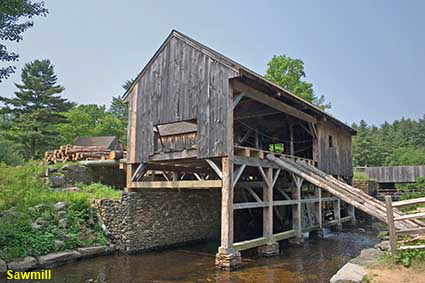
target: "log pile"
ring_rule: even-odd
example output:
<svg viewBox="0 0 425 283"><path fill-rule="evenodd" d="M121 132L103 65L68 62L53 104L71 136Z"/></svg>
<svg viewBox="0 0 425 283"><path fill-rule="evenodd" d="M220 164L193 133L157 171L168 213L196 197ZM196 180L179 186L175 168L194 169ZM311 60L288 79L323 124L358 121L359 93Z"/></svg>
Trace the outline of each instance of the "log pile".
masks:
<svg viewBox="0 0 425 283"><path fill-rule="evenodd" d="M125 157L126 153L125 151L117 150L111 150L106 148L102 146L82 146L64 145L57 149L45 153L45 160L50 164L54 164L58 162L72 161L91 160L118 160Z"/></svg>

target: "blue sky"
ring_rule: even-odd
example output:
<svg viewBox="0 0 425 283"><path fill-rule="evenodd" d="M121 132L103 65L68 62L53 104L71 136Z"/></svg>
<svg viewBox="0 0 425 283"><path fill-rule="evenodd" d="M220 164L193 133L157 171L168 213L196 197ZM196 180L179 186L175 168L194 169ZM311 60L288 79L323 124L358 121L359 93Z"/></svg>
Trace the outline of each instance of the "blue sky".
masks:
<svg viewBox="0 0 425 283"><path fill-rule="evenodd" d="M66 89L64 96L78 103L110 104L111 97L124 93L121 86L124 81L136 76L173 28L186 34L261 74L265 72L269 60L277 53L304 60L307 80L313 83L316 93L324 96L332 105L331 114L348 123L364 119L369 123L377 124L402 118L419 118L424 115L425 95L423 83L425 72L425 17L421 16L425 8L425 1L371 1L367 0L349 1L191 1L84 0L62 1L46 0L45 4L51 13L45 18L36 18L34 27L25 33L23 42L7 46L21 55L17 73L0 85L0 95L11 96L15 90L14 82L20 82L20 70L23 64L34 59L50 58L53 63L60 82Z"/></svg>

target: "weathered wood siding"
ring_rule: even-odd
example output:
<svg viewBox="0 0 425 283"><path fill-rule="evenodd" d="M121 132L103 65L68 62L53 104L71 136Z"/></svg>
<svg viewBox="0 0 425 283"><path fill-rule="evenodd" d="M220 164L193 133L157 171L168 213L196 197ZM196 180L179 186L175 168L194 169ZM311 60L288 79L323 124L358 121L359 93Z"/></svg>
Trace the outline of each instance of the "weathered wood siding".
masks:
<svg viewBox="0 0 425 283"><path fill-rule="evenodd" d="M165 136L160 138L159 135L155 134L155 152L167 152L180 151L190 149L195 149L197 140L197 132L188 133Z"/></svg>
<svg viewBox="0 0 425 283"><path fill-rule="evenodd" d="M343 129L326 122L318 122L318 129L319 134L318 143L318 167L323 171L330 174L349 177L353 175L352 158L352 137L350 133ZM329 136L332 136L333 147L329 147Z"/></svg>
<svg viewBox="0 0 425 283"><path fill-rule="evenodd" d="M237 75L236 71L217 61L195 47L176 37L171 37L155 59L148 67L138 82L138 87L136 103L136 115L134 123L129 128L129 132L135 131L134 157L131 162L136 163L148 161L150 155L154 154L154 136L153 127L157 125L174 122L196 119L198 127L197 132L197 139L198 157L202 158L207 157L224 156L228 154L227 135L227 112L229 105L228 96L228 79Z"/></svg>
<svg viewBox="0 0 425 283"><path fill-rule="evenodd" d="M390 166L386 167L367 167L363 169L368 175L370 179L376 181L380 183L411 183L416 182L418 177L425 177L425 166Z"/></svg>

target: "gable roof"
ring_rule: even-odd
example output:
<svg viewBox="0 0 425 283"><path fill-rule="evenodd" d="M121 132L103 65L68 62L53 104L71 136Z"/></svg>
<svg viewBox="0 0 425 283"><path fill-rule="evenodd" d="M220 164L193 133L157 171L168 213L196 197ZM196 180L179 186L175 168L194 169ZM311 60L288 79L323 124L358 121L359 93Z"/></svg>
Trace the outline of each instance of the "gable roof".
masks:
<svg viewBox="0 0 425 283"><path fill-rule="evenodd" d="M253 78L259 83L264 85L267 88L279 94L279 96L284 95L298 105L304 110L309 110L310 113L322 116L327 120L328 119L340 126L348 130L352 134L358 133L351 127L309 102L274 83L266 79L261 75L249 69L216 51L208 47L186 35L173 29L166 39L138 75L131 85L122 96L122 100L126 101L136 84L140 79L149 67L155 60L173 37L177 38L183 41L187 44L198 50L222 64L226 66L243 76Z"/></svg>

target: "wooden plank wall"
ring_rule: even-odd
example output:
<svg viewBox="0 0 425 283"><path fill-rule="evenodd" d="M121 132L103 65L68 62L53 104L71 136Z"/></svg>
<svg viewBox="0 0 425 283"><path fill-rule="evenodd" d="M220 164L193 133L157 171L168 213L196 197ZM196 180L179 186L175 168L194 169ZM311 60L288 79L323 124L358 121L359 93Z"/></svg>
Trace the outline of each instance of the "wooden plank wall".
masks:
<svg viewBox="0 0 425 283"><path fill-rule="evenodd" d="M197 133L195 132L193 133L188 133L165 136L160 139L158 135L155 135L155 152L166 152L181 151L189 149L193 149L196 148Z"/></svg>
<svg viewBox="0 0 425 283"><path fill-rule="evenodd" d="M321 121L318 124L319 139L318 137L318 165L319 169L327 173L335 175L351 177L353 173L352 160L352 138L349 132L330 123ZM333 143L333 147L329 147L329 136L332 136Z"/></svg>
<svg viewBox="0 0 425 283"><path fill-rule="evenodd" d="M153 127L157 125L162 124L196 119L198 127L197 141L198 157L203 158L207 157L224 156L228 154L227 150L226 137L228 102L227 98L228 90L228 79L238 75L236 71L213 59L194 47L175 37L172 37L146 71L139 81L136 106L137 112L134 126L128 127L135 129L135 153L132 161L136 163L148 161L150 155L154 153L154 138Z"/></svg>
<svg viewBox="0 0 425 283"><path fill-rule="evenodd" d="M365 172L369 175L370 179L376 181L380 183L407 183L416 182L418 177L425 177L425 166L390 166L386 167L365 167Z"/></svg>

